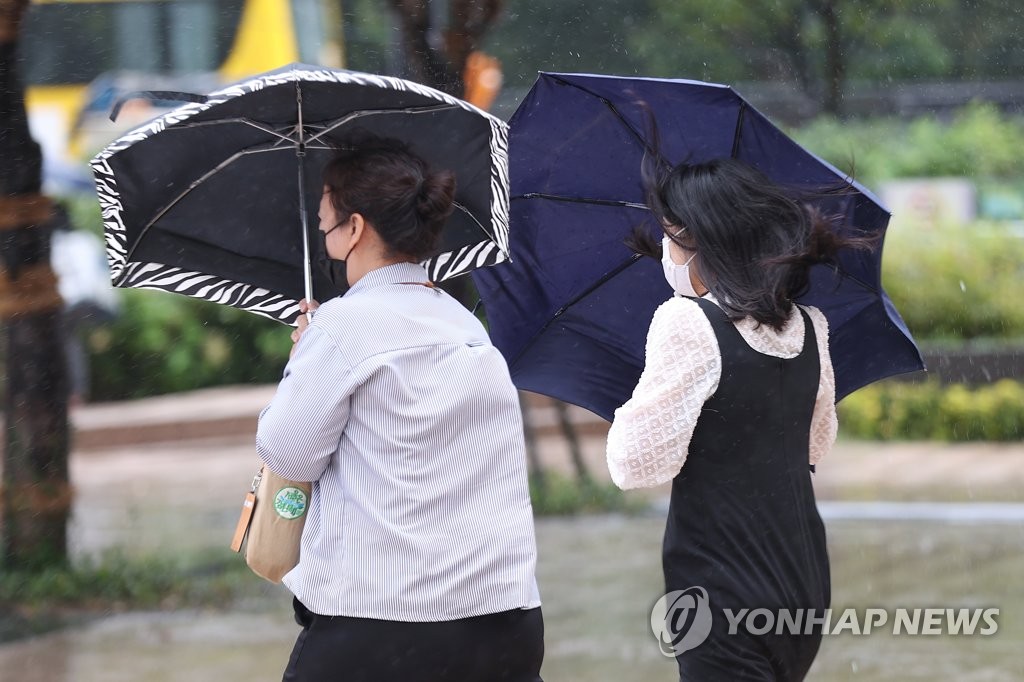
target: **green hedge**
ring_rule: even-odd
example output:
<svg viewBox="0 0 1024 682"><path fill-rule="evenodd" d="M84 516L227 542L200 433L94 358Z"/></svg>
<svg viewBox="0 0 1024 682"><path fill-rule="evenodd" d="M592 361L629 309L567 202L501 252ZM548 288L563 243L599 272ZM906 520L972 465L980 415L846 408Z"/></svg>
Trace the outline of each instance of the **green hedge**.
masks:
<svg viewBox="0 0 1024 682"><path fill-rule="evenodd" d="M121 292L122 310L115 323L91 330L85 337L91 360L91 400L120 400L189 390L218 385L254 383L274 383L280 379L291 345L289 328L279 323L228 307L162 292L138 290L125 290Z"/></svg>
<svg viewBox="0 0 1024 682"><path fill-rule="evenodd" d="M0 644L53 630L82 624L84 619L109 616L112 612L143 609L226 608L236 606L241 599L251 603L254 599L273 597L276 588L252 574L241 557L224 549L186 554L139 556L115 549L102 555L77 560L73 563L32 569L0 569Z"/></svg>
<svg viewBox="0 0 1024 682"><path fill-rule="evenodd" d="M1024 289L1024 237L1005 226L980 222L964 226L937 226L926 231L891 230L887 235L883 254L883 285L916 339L927 340L992 338L1019 339L1024 336L1024 299L1019 295Z"/></svg>
<svg viewBox="0 0 1024 682"><path fill-rule="evenodd" d="M87 336L92 368L94 400L125 399L234 383L277 382L291 346L286 326L237 310L162 292L122 290L122 314L115 324L95 330ZM1016 294L1024 289L1024 240L998 225L942 226L917 235L893 230L887 237L883 260L883 284L916 340L958 342L969 339L1021 340L1024 336L1024 300Z"/></svg>
<svg viewBox="0 0 1024 682"><path fill-rule="evenodd" d="M962 385L941 386L934 382L921 383L881 382L860 390L844 399L838 407L841 432L851 437L880 440L1011 441L1024 439L1024 384L1010 380L1002 380L993 384L972 389Z"/></svg>
<svg viewBox="0 0 1024 682"><path fill-rule="evenodd" d="M529 483L533 509L536 516L559 516L616 511L630 513L638 512L645 508L643 503L633 498L626 497L620 489L610 482L583 481L572 479L557 472L546 471L541 478L532 473Z"/></svg>
<svg viewBox="0 0 1024 682"><path fill-rule="evenodd" d="M1024 176L1024 169L1019 152L1024 146L1024 118L1002 114L993 104L973 103L963 108L947 122L928 115L908 121L891 118L844 120L821 118L790 132L801 144L867 184L891 178L915 177L963 176L977 179L1006 178L1018 180Z"/></svg>

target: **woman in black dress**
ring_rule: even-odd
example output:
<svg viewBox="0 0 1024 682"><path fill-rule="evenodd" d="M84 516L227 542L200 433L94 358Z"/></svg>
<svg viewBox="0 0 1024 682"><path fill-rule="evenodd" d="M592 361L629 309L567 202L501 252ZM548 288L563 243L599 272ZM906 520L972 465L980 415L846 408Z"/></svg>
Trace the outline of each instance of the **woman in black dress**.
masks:
<svg viewBox="0 0 1024 682"><path fill-rule="evenodd" d="M831 448L837 431L833 371L829 355L827 322L819 310L792 302L807 288L810 265L832 258L841 246L866 246L861 240L839 238L818 213L793 199L758 171L739 161L724 159L696 165L680 164L651 180L650 206L665 228L661 245L638 231L630 244L636 251L662 259L666 277L676 294L656 311L648 334L645 369L631 399L617 411L608 436L608 464L614 481L622 488L649 487L673 481L663 551L666 592L698 587L705 589L713 620L707 640L688 651L675 650L682 680L803 680L821 641L821 626L755 634L742 621L733 635L723 609L815 610L819 618L830 603L829 566L824 528L815 504L811 475L815 463Z"/></svg>

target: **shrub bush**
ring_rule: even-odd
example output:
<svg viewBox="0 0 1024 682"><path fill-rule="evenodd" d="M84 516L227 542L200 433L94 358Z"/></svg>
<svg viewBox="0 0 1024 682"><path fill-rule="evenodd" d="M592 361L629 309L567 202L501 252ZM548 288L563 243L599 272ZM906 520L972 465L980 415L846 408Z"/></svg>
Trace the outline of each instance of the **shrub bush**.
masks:
<svg viewBox="0 0 1024 682"><path fill-rule="evenodd" d="M88 333L87 344L91 356L92 398L98 400L126 399L233 383L278 382L291 346L286 326L238 310L162 292L122 290L122 314L116 322ZM1024 240L998 225L979 223L969 226L940 226L919 235L893 230L887 237L883 261L883 284L916 340L925 342L982 339L1018 340L1024 337L1024 300L1016 294L1024 289Z"/></svg>
<svg viewBox="0 0 1024 682"><path fill-rule="evenodd" d="M948 123L933 117L921 117L910 121L888 118L841 121L831 118L821 118L790 132L802 145L868 185L891 178L916 177L962 176L974 178L1022 178L1024 169L1018 150L1024 147L1024 118L1002 114L995 105L984 103L973 103L961 109Z"/></svg>
<svg viewBox="0 0 1024 682"><path fill-rule="evenodd" d="M91 396L93 400L129 399L219 385L277 382L280 378L291 347L288 328L281 324L237 309L162 292L129 289L121 292L122 310L116 322L91 330L87 336L92 381Z"/></svg>
<svg viewBox="0 0 1024 682"><path fill-rule="evenodd" d="M977 223L967 226L937 226L927 232L892 231L887 235L883 257L883 285L916 339L965 339L988 338L1018 339L1024 335L1024 300L1018 295L1024 288L1024 239L1000 225Z"/></svg>
<svg viewBox="0 0 1024 682"><path fill-rule="evenodd" d="M0 571L0 644L78 623L87 618L109 616L111 612L137 609L218 608L236 607L241 601L274 595L276 589L253 574L240 557L226 549L173 556L140 556L120 550L113 550L99 556L83 558L73 563L34 569L12 569Z"/></svg>
<svg viewBox="0 0 1024 682"><path fill-rule="evenodd" d="M878 383L860 390L844 399L838 407L841 432L855 438L883 440L1012 441L1024 439L1024 384L1010 380L1002 380L993 384L972 389L962 385L941 386L934 382L916 384L893 381Z"/></svg>
<svg viewBox="0 0 1024 682"><path fill-rule="evenodd" d="M97 326L84 332L83 339L89 359L91 381L90 396L91 400L124 400L220 385L275 382L279 380L291 347L288 328L276 322L233 308L163 292L126 289L118 291L121 303L120 314L114 322ZM64 201L75 227L101 236L103 230L99 207L94 197L77 197Z"/></svg>
<svg viewBox="0 0 1024 682"><path fill-rule="evenodd" d="M590 481L586 482L569 478L557 472L546 471L541 479L534 474L530 478L530 490L534 513L538 516L560 516L600 512L636 512L644 508L643 504L636 500L628 498L612 483Z"/></svg>

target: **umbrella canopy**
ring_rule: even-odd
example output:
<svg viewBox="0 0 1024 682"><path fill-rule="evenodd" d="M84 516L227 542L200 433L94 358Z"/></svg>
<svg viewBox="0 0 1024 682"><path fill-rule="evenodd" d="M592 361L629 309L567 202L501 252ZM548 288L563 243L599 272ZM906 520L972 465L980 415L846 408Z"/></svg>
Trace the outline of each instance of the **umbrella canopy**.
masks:
<svg viewBox="0 0 1024 682"><path fill-rule="evenodd" d="M784 186L819 190L847 183L850 191L819 197L815 202L827 213L840 216L835 229L884 234L890 215L871 193L795 143L728 86L691 81L543 73L511 119L511 261L474 274L496 346L506 355L515 385L585 407L608 420L630 396L643 369L646 333L655 309L672 295L659 263L632 253L622 242L635 225L645 223L660 239L661 231L646 206L640 173L644 150L652 145L643 135L649 110L659 125L661 154L671 162L699 162L729 156L748 162ZM820 307L830 323L830 346L837 379L837 399L877 379L924 368L920 353L880 283L881 248L874 252L847 251L840 254L837 268L821 265L812 268L810 292L799 302Z"/></svg>
<svg viewBox="0 0 1024 682"><path fill-rule="evenodd" d="M456 172L456 208L443 230L440 254L425 263L432 281L441 281L506 259L508 230L507 125L465 102L428 87L396 78L293 64L200 97L117 139L91 161L103 216L112 280L116 286L160 289L230 305L291 324L297 316L299 299L307 295L323 300L341 293L309 265L309 245L316 234L315 214L322 191L321 172L334 146L356 127L376 135L400 139L433 167ZM163 100L175 93L152 93Z"/></svg>

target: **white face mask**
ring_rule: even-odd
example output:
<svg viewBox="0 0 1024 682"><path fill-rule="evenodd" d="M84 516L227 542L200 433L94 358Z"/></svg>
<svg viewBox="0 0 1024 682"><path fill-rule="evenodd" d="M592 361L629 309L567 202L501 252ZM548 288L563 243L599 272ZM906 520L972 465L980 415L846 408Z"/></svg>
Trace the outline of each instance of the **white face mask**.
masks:
<svg viewBox="0 0 1024 682"><path fill-rule="evenodd" d="M689 273L689 266L696 254L692 255L683 265L675 264L670 255L670 240L667 236L662 239L663 251L662 262L665 278L674 291L681 296L692 297L699 297L692 284Z"/></svg>

